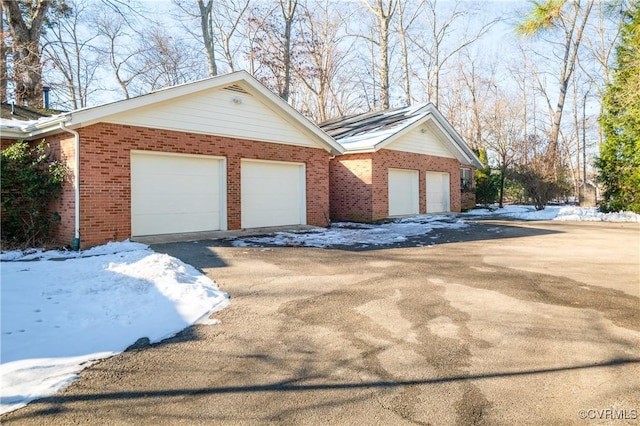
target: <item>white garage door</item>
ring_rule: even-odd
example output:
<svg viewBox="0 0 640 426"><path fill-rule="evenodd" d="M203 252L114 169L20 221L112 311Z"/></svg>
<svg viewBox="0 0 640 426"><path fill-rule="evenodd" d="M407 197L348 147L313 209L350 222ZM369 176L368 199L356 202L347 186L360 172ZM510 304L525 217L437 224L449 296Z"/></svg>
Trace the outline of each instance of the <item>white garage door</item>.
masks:
<svg viewBox="0 0 640 426"><path fill-rule="evenodd" d="M389 169L388 174L388 192L389 216L411 215L419 213L419 172L416 170L394 169Z"/></svg>
<svg viewBox="0 0 640 426"><path fill-rule="evenodd" d="M224 159L205 156L192 156L142 152L131 152L131 215L132 235L137 236L206 231L226 229L226 183Z"/></svg>
<svg viewBox="0 0 640 426"><path fill-rule="evenodd" d="M298 163L276 162L249 160L242 160L241 165L241 228L250 228L287 225L306 224L306 200L305 165Z"/></svg>
<svg viewBox="0 0 640 426"><path fill-rule="evenodd" d="M426 172L426 213L433 213L450 212L450 192L449 188L450 182L450 177L448 173L432 172Z"/></svg>

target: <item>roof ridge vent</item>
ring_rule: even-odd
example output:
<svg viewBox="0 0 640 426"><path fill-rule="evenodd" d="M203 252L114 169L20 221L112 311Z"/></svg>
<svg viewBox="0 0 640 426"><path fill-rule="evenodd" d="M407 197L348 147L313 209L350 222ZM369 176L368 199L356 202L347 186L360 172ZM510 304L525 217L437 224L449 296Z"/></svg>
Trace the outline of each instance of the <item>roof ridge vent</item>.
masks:
<svg viewBox="0 0 640 426"><path fill-rule="evenodd" d="M232 85L224 87L224 90L245 94L249 94L246 90L239 85L235 84L233 85Z"/></svg>

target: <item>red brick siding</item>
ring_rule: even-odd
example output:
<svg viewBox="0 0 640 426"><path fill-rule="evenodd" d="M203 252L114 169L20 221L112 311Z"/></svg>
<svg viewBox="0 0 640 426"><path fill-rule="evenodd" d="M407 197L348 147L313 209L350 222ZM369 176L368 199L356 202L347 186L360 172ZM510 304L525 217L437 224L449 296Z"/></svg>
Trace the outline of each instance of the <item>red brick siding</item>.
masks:
<svg viewBox="0 0 640 426"><path fill-rule="evenodd" d="M0 150L4 150L5 149L15 142L17 141L13 139L0 138Z"/></svg>
<svg viewBox="0 0 640 426"><path fill-rule="evenodd" d="M371 213L372 199L372 154L349 154L351 155L338 156L330 161L330 196L331 220L340 220L366 222L372 221Z"/></svg>
<svg viewBox="0 0 640 426"><path fill-rule="evenodd" d="M228 229L240 229L240 162L242 158L306 163L307 209L307 223L312 225L327 226L329 211L329 153L322 149L253 141L224 137L177 132L164 130L101 123L80 129L81 150L80 155L81 222L80 226L82 246L87 247L113 240L121 240L131 236L131 189L130 150L157 151L175 153L221 156L227 158L227 211Z"/></svg>
<svg viewBox="0 0 640 426"><path fill-rule="evenodd" d="M59 135L48 136L46 140L55 156L67 165L67 173L60 199L54 207L61 217L61 222L57 230L55 238L57 243L64 245L72 244L75 233L75 186L74 182L76 170L75 155L75 137L67 132Z"/></svg>
<svg viewBox="0 0 640 426"><path fill-rule="evenodd" d="M460 162L456 159L381 149L373 154L349 154L337 157L331 161L331 204L332 220L348 220L375 221L388 217L388 169L393 168L419 170L419 193L420 213L426 213L426 171L450 173L450 211L459 212L461 208L460 185ZM364 157L371 161L371 171L366 180L361 178L361 161Z"/></svg>
<svg viewBox="0 0 640 426"><path fill-rule="evenodd" d="M100 123L79 130L81 137L80 169L81 211L81 244L83 248L104 243L113 240L121 240L131 236L130 150L139 150L227 157L227 205L228 229L239 229L241 223L240 196L240 162L242 158L306 163L307 224L327 226L329 213L329 153L322 149L235 139L231 138L121 125Z"/></svg>

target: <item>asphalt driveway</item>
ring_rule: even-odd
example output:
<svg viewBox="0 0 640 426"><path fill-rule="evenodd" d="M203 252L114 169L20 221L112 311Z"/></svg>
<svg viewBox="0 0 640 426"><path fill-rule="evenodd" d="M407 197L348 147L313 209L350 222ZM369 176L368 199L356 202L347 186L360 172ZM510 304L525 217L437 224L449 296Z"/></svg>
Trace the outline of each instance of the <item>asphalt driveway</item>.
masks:
<svg viewBox="0 0 640 426"><path fill-rule="evenodd" d="M140 347L98 363L83 372L80 379L58 395L38 401L1 418L3 424L387 424L637 424L640 408L640 233L639 224L549 222L480 222L462 230L445 230L393 246L363 250L286 247L234 247L224 240L154 245L156 251L167 252L203 270L231 295L231 307L214 315L222 322L213 326L195 326L160 344Z"/></svg>

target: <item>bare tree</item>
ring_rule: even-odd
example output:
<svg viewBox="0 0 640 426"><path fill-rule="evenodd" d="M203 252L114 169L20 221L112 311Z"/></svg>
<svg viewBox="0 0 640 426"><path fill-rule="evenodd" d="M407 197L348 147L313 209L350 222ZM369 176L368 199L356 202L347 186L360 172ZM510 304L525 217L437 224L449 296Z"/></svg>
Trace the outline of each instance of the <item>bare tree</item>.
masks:
<svg viewBox="0 0 640 426"><path fill-rule="evenodd" d="M133 84L148 70L144 67L144 61L142 57L143 48L137 44L138 36L121 14L114 12L111 8L102 7L96 14L93 20L93 24L102 39L101 47L98 51L109 65L111 72L123 94L127 99L140 93Z"/></svg>
<svg viewBox="0 0 640 426"><path fill-rule="evenodd" d="M268 27L271 27L270 18L275 12L275 6L267 9L263 6L250 6L246 12L244 25L243 38L246 42L242 48L243 56L247 63L249 73L259 78L259 69L261 68L262 56L262 47L264 44L265 35L269 35Z"/></svg>
<svg viewBox="0 0 640 426"><path fill-rule="evenodd" d="M7 35L4 26L5 22L4 11L4 3L0 1L0 103L5 103L8 99L7 93L9 76L8 71L7 58L10 50L7 46Z"/></svg>
<svg viewBox="0 0 640 426"><path fill-rule="evenodd" d="M492 101L497 102L495 99L497 90L496 68L496 64L491 64L491 68L485 75L479 67L477 59L471 57L468 51L465 51L458 62L459 66L458 74L460 82L459 86L466 88L469 98L458 104L456 110L464 111L469 117L469 126L460 126L459 131L466 133L466 140L472 149L479 151L486 148L484 140L485 112ZM453 108L448 108L449 112ZM469 128L465 132L465 127Z"/></svg>
<svg viewBox="0 0 640 426"><path fill-rule="evenodd" d="M235 70L236 53L240 50L242 44L238 43L234 44L233 40L239 32L241 25L249 6L250 0L222 0L215 3L215 15L212 22L216 29L214 36L222 52L231 71Z"/></svg>
<svg viewBox="0 0 640 426"><path fill-rule="evenodd" d="M346 42L341 16L345 13L344 7L328 0L323 0L314 3L308 2L303 3L300 13L303 19L299 20L300 27L298 31L301 35L297 42L302 45L302 58L294 68L297 81L301 82L310 95L307 100L297 100L303 112L317 121L322 122L337 114L340 109L337 103L337 93L351 89L341 85L341 81L337 78L343 69L348 56L348 49L353 45Z"/></svg>
<svg viewBox="0 0 640 426"><path fill-rule="evenodd" d="M410 70L409 49L408 45L409 41L408 34L411 28L419 15L419 12L425 0L418 0L418 3L411 9L407 8L410 3L401 1L398 4L398 17L396 25L396 30L400 42L402 63L403 85L405 104L407 106L412 104Z"/></svg>
<svg viewBox="0 0 640 426"><path fill-rule="evenodd" d="M292 51L291 47L292 31L298 0L279 0L279 4L284 22L283 47L284 84L279 94L285 101L289 100L291 88L292 62Z"/></svg>
<svg viewBox="0 0 640 426"><path fill-rule="evenodd" d="M151 91L166 87L185 83L205 76L195 53L191 51L187 44L169 34L161 25L155 25L152 30L145 34L139 55L142 59L141 65L145 72L140 74L140 83L142 91Z"/></svg>
<svg viewBox="0 0 640 426"><path fill-rule="evenodd" d="M49 70L47 82L55 91L61 107L66 108L77 109L87 106L90 93L96 89L93 84L98 70L101 65L94 44L99 34L91 33L89 28L83 24L88 20L89 4L86 0L69 1L70 12L59 16L43 36L45 43L43 49L44 61Z"/></svg>
<svg viewBox="0 0 640 426"><path fill-rule="evenodd" d="M550 160L557 165L558 159L558 148L562 117L569 84L573 73L576 67L577 59L585 28L595 0L547 0L543 3L536 3L533 9L524 21L517 28L519 33L526 35L534 35L543 32L559 32L563 37L562 42L548 41L549 44L557 48L560 61L557 77L558 81L558 94L554 109L549 139Z"/></svg>
<svg viewBox="0 0 640 426"><path fill-rule="evenodd" d="M423 4L423 19L428 29L413 40L415 45L419 48L425 70L426 78L424 83L427 100L438 106L440 101L441 77L444 66L460 52L481 38L499 19L494 19L480 25L472 30L468 27L470 20L464 20L472 15L479 13L478 8L474 9L466 3L456 0L448 11L438 6L438 0L426 0ZM462 32L464 34L455 41L451 39L454 34ZM463 21L467 22L467 26L461 28Z"/></svg>
<svg viewBox="0 0 640 426"><path fill-rule="evenodd" d="M373 4L368 0L364 0L366 6L373 14L375 18L375 31L369 38L370 42L378 46L379 56L379 78L381 106L382 110L390 108L389 59L389 46L390 26L398 4L398 0L373 0Z"/></svg>
<svg viewBox="0 0 640 426"><path fill-rule="evenodd" d="M215 50L212 20L213 0L202 0L197 0L197 3L199 11L200 24L206 56L208 61L209 73L210 76L214 76L218 74L215 54Z"/></svg>
<svg viewBox="0 0 640 426"><path fill-rule="evenodd" d="M25 5L27 9L24 13L18 1L10 0L1 0L4 12L6 16L12 43L13 77L16 103L32 105L42 105L42 77L40 41L44 23L48 12L53 4L53 0L38 0Z"/></svg>
<svg viewBox="0 0 640 426"><path fill-rule="evenodd" d="M266 8L260 4L250 11L248 23L249 31L253 37L249 54L255 76L261 80L265 85L275 91L283 100L288 101L291 94L294 62L300 59L300 47L298 43L292 43L293 39L300 36L294 32L296 27L294 23L298 17L296 11L298 4L298 0L279 0L277 5L272 8Z"/></svg>
<svg viewBox="0 0 640 426"><path fill-rule="evenodd" d="M507 97L503 97L495 100L489 111L489 115L484 128L485 132L484 137L487 149L493 152L493 156L496 166L500 173L499 188L499 206L503 208L505 182L509 169L515 165L519 152L524 133L521 126L522 122L520 118L522 113L519 109L519 103Z"/></svg>

